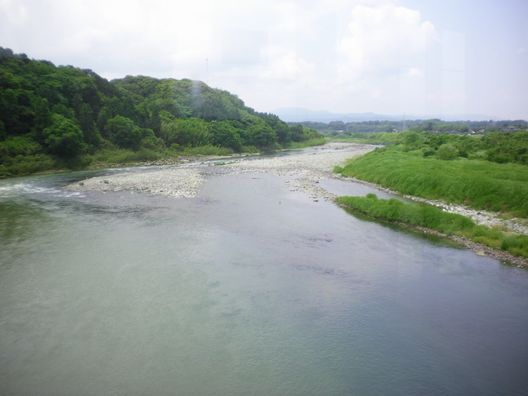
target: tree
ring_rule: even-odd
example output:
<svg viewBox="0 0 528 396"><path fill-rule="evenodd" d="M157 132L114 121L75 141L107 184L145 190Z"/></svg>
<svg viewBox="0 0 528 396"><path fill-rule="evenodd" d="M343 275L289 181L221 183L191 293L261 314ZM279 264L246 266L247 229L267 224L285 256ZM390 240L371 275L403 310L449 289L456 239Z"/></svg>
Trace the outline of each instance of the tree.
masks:
<svg viewBox="0 0 528 396"><path fill-rule="evenodd" d="M71 120L59 114L52 114L51 119L51 125L44 129L43 133L46 146L51 153L64 158L69 158L77 156L83 150L83 133L77 124Z"/></svg>
<svg viewBox="0 0 528 396"><path fill-rule="evenodd" d="M276 135L272 128L263 122L251 125L248 129L248 134L251 141L247 143L263 148L271 148L276 142Z"/></svg>
<svg viewBox="0 0 528 396"><path fill-rule="evenodd" d="M228 121L217 121L211 123L211 129L213 144L218 146L227 147L232 149L237 152L241 151L242 145L240 135L233 125Z"/></svg>
<svg viewBox="0 0 528 396"><path fill-rule="evenodd" d="M295 125L290 127L290 132L291 140L297 142L304 140L303 126L301 125Z"/></svg>
<svg viewBox="0 0 528 396"><path fill-rule="evenodd" d="M191 146L195 147L210 144L211 142L211 138L209 128L209 124L203 120L195 118L185 119L176 119L167 117L166 114L162 117L161 130L161 135L168 147L173 144L177 144L180 146Z"/></svg>
<svg viewBox="0 0 528 396"><path fill-rule="evenodd" d="M110 140L118 146L124 148L130 148L136 150L139 148L143 135L141 129L130 119L126 117L119 115L108 120L106 124L105 131Z"/></svg>

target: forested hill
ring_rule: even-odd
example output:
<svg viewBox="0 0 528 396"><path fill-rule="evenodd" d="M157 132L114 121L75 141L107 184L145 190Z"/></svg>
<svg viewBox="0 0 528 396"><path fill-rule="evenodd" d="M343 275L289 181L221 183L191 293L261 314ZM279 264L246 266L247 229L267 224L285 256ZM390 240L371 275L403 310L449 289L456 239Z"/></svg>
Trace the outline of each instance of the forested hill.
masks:
<svg viewBox="0 0 528 396"><path fill-rule="evenodd" d="M202 146L224 148L228 151L239 152L285 147L294 142L301 142L318 136L316 132L301 126L289 126L274 115L257 112L247 106L236 96L226 91L214 89L199 81L166 79L138 76L108 81L90 70L67 66L57 66L47 61L29 59L25 54L14 54L11 50L0 47L0 176L30 173L35 171L74 164L85 164L103 152L107 154L105 158L112 160L112 153L128 154L128 158L154 159Z"/></svg>

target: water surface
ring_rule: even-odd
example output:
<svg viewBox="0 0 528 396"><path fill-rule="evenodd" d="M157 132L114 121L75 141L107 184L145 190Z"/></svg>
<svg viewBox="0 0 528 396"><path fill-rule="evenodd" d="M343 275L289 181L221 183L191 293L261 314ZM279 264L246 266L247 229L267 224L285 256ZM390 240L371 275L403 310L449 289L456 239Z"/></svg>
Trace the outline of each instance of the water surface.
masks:
<svg viewBox="0 0 528 396"><path fill-rule="evenodd" d="M0 182L0 394L27 395L403 395L526 395L528 387L528 272L511 268L491 259L353 217L330 202L315 202L303 193L290 191L286 178L261 173L227 174L209 167L207 180L196 199L176 199L127 193L71 193L62 186L87 175L78 173L13 179ZM328 189L366 194L366 186L322 181Z"/></svg>

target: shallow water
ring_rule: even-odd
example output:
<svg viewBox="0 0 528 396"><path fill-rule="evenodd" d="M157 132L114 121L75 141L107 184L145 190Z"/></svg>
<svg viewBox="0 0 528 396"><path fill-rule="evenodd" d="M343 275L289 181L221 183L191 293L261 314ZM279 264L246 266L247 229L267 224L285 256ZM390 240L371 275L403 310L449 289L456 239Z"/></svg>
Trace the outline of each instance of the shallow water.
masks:
<svg viewBox="0 0 528 396"><path fill-rule="evenodd" d="M77 395L125 394L130 395L426 395L524 395L528 386L528 272L505 266L494 260L356 218L327 201L315 202L303 193L289 191L287 178L258 173L228 174L209 166L207 180L196 199L176 199L127 193L74 193L61 187L93 173L80 173L12 179L0 182L0 394ZM365 194L369 188L337 181L320 182L335 193Z"/></svg>

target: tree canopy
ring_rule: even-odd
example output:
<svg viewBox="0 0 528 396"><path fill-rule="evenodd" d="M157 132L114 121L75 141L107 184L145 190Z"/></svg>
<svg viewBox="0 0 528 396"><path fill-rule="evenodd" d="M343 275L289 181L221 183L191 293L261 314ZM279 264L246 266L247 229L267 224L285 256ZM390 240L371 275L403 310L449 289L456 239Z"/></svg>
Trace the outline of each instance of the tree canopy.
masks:
<svg viewBox="0 0 528 396"><path fill-rule="evenodd" d="M146 148L159 151L172 146L180 148L211 145L228 148L238 152L249 146L264 149L276 148L317 136L316 131L300 126L290 126L273 114L259 113L247 106L236 96L226 91L209 87L203 82L186 79L160 79L144 76L128 76L124 78L108 81L90 70L67 66L56 66L49 61L29 59L25 54L14 54L11 50L0 47L0 147L31 146L33 154L49 155L58 158L69 158L111 147L135 150ZM12 138L24 136L24 144ZM8 156L10 151L6 148L2 151Z"/></svg>

